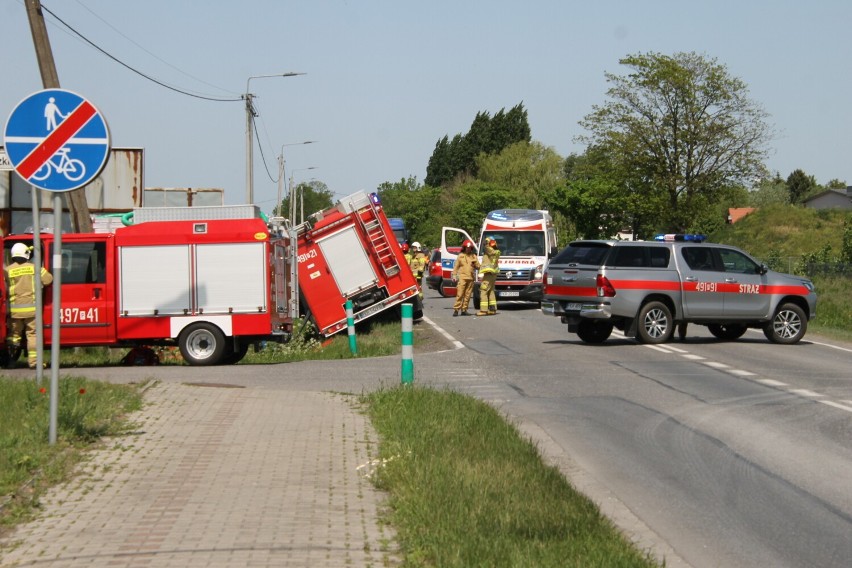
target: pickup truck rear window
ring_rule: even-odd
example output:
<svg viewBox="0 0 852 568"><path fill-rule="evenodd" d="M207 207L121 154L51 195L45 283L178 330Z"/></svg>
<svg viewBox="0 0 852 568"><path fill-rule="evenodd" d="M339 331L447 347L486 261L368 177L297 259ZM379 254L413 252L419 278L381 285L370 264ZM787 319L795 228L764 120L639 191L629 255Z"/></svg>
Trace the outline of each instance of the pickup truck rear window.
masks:
<svg viewBox="0 0 852 568"><path fill-rule="evenodd" d="M570 244L557 254L549 263L553 265L558 264L571 264L599 266L603 264L603 260L610 251L612 247L606 243L598 243L578 242Z"/></svg>
<svg viewBox="0 0 852 568"><path fill-rule="evenodd" d="M613 267L654 268L665 268L669 266L670 250L666 247L657 247L625 245L614 247L612 253L609 257L606 264Z"/></svg>

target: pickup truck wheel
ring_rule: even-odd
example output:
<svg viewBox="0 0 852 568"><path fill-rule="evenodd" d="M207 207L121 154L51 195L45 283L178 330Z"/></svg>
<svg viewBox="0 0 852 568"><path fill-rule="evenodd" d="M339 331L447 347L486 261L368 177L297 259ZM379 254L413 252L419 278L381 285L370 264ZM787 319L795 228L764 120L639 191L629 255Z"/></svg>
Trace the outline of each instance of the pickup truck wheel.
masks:
<svg viewBox="0 0 852 568"><path fill-rule="evenodd" d="M582 320L579 324L577 331L578 337L584 342L592 344L599 344L604 342L610 336L613 329L612 323L606 322L602 322L591 320Z"/></svg>
<svg viewBox="0 0 852 568"><path fill-rule="evenodd" d="M640 309L638 317L638 326L637 335L641 342L651 344L656 344L663 343L669 340L673 332L673 323L671 313L668 307L660 301L651 301L646 304Z"/></svg>
<svg viewBox="0 0 852 568"><path fill-rule="evenodd" d="M224 355L226 339L223 333L217 326L204 322L199 322L187 326L178 337L179 347L182 355L189 365L205 366L219 364L222 360Z"/></svg>
<svg viewBox="0 0 852 568"><path fill-rule="evenodd" d="M711 324L707 326L711 334L721 340L731 341L740 338L747 330L746 326L738 324Z"/></svg>
<svg viewBox="0 0 852 568"><path fill-rule="evenodd" d="M766 324L763 330L765 335L771 342L779 344L792 344L796 343L804 336L807 329L807 319L803 310L795 304L787 303L780 306L770 322Z"/></svg>

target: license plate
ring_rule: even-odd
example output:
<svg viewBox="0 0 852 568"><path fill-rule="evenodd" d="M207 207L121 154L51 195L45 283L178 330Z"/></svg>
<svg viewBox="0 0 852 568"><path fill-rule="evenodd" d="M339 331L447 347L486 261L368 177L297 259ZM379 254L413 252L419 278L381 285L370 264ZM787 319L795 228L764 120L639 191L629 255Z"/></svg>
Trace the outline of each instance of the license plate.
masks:
<svg viewBox="0 0 852 568"><path fill-rule="evenodd" d="M503 291L499 293L500 297L517 297L521 294L517 291Z"/></svg>
<svg viewBox="0 0 852 568"><path fill-rule="evenodd" d="M567 303L565 307L566 311L580 311L582 307L582 303Z"/></svg>

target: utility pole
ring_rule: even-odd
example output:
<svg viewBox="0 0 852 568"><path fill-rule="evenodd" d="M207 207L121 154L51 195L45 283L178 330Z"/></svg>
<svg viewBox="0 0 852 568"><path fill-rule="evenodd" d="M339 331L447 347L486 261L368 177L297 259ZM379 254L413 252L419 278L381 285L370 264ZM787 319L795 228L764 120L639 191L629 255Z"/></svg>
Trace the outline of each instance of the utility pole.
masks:
<svg viewBox="0 0 852 568"><path fill-rule="evenodd" d="M26 0L27 12L44 89L56 89L60 88L59 80L41 7L40 0ZM72 229L77 232L87 233L92 232L92 223L86 198L85 187L66 192L67 202L71 218ZM55 213L58 217L54 222L61 230L61 211ZM31 191L38 191L34 187Z"/></svg>

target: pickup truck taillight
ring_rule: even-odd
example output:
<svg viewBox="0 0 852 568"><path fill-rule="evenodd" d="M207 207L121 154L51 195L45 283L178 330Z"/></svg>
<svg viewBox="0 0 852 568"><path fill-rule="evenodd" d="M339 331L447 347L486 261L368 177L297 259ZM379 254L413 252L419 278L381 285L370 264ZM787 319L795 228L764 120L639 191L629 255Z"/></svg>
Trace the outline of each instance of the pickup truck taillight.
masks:
<svg viewBox="0 0 852 568"><path fill-rule="evenodd" d="M616 291L610 282L604 275L598 274L596 278L597 296L600 297L613 297L616 295Z"/></svg>

